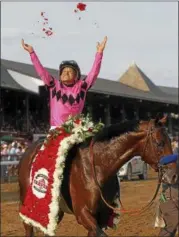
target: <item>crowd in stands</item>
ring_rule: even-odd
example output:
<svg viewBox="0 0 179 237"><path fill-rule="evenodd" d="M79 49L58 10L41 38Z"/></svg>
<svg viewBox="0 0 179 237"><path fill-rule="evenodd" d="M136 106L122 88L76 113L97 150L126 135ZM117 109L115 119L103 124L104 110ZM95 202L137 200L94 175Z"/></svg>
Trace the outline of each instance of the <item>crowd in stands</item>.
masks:
<svg viewBox="0 0 179 237"><path fill-rule="evenodd" d="M15 141L11 142L13 143L9 143L2 141L1 142L0 148L1 156L1 161L11 161L18 160L26 150L27 149L29 144L27 143L29 142L21 141L23 142Z"/></svg>
<svg viewBox="0 0 179 237"><path fill-rule="evenodd" d="M4 120L1 124L1 132L9 131L14 132L27 132L27 126L27 121L25 116L19 116L19 118L14 120L12 116L6 116ZM35 133L47 133L49 129L49 124L48 122L44 122L40 119L39 119L38 115L35 116L30 114L29 119L29 130L28 132Z"/></svg>
<svg viewBox="0 0 179 237"><path fill-rule="evenodd" d="M0 179L1 177L1 182L7 181L10 182L11 177L17 177L18 175L18 164L14 164L13 162L19 161L22 157L22 156L28 147L29 143L24 141L20 142L15 140L16 141L14 141L10 143L2 141L1 140L0 148L1 156L0 161L3 162L12 162L12 164L2 165L1 166L1 174Z"/></svg>

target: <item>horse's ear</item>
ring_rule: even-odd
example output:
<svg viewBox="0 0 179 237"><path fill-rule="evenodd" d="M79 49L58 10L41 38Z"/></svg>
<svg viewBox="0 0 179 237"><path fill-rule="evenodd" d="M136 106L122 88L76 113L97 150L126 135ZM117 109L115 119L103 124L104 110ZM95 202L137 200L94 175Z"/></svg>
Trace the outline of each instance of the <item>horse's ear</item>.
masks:
<svg viewBox="0 0 179 237"><path fill-rule="evenodd" d="M158 113L155 119L155 123L156 125L159 124L165 125L167 121L167 115L166 115L162 117L161 118L161 114L159 113Z"/></svg>
<svg viewBox="0 0 179 237"><path fill-rule="evenodd" d="M160 123L163 125L165 125L167 121L167 117L169 116L165 115L164 117L159 120L159 124Z"/></svg>

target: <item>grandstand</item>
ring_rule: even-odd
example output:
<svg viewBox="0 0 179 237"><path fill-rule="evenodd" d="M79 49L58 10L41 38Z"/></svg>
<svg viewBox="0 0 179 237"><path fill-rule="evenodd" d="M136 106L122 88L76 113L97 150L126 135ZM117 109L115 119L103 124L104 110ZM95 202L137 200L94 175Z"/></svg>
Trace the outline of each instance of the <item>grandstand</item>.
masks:
<svg viewBox="0 0 179 237"><path fill-rule="evenodd" d="M98 78L96 84L91 88L87 98L86 106L84 112L91 112L95 121L100 119L106 124L118 122L124 119L131 119L135 118L144 119L155 116L159 112L168 114L169 118L168 125L170 133L178 130L177 122L178 118L174 115L178 114L178 88L165 87L155 85L136 64L132 64L119 79L118 81L113 81L101 78ZM9 131L13 131L37 133L47 133L49 126L48 91L41 80L40 81L32 65L1 59L1 121L1 132ZM58 74L58 70L47 68L47 69L55 78Z"/></svg>

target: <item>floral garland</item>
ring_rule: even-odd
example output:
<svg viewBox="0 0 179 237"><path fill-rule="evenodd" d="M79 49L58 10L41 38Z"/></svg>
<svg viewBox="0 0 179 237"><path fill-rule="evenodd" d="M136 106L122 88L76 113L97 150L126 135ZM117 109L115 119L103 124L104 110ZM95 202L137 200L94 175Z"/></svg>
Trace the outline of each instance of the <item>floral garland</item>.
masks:
<svg viewBox="0 0 179 237"><path fill-rule="evenodd" d="M100 122L94 124L90 115L88 113L86 117L82 114L75 116L69 116L69 119L62 125L61 126L54 129L50 130L49 134L44 143L47 145L48 145L50 140L53 139L54 139L58 136L63 133L74 134L78 135L79 142L77 143L85 141L88 138L93 136L101 130L104 126L104 124Z"/></svg>
<svg viewBox="0 0 179 237"><path fill-rule="evenodd" d="M53 174L53 182L51 190L52 200L49 206L49 212L48 214L49 222L46 228L45 228L39 223L21 214L20 215L26 223L29 223L36 227L40 228L44 233L51 236L55 235L55 230L57 226L58 213L59 209L60 188L63 180L63 172L65 165L65 161L69 151L74 145L84 142L88 138L93 136L101 130L104 126L104 124L100 122L96 124L93 123L91 118L88 114L86 117L82 114L74 117L70 117L63 125L52 130L51 129L49 133L43 144L44 148L49 146L50 150L50 145L52 140L57 141L61 134L69 134L65 137L58 144L59 148L57 150L57 157L55 166L55 170ZM119 215L115 213L112 213L109 228L115 228L119 221ZM116 202L117 199L113 201Z"/></svg>

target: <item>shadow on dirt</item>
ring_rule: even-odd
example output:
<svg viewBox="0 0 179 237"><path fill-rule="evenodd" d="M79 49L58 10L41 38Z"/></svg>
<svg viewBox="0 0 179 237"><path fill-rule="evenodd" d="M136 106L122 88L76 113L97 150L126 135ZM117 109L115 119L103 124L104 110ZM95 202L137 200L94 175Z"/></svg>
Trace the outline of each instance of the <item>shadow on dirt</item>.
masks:
<svg viewBox="0 0 179 237"><path fill-rule="evenodd" d="M19 193L17 192L1 192L1 202L4 202L17 201L19 200Z"/></svg>

